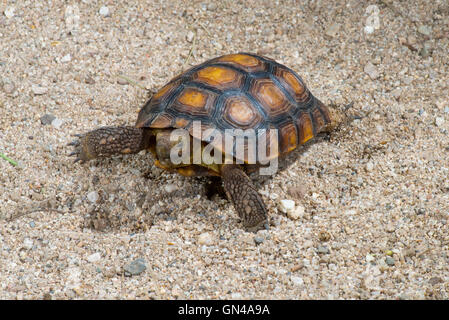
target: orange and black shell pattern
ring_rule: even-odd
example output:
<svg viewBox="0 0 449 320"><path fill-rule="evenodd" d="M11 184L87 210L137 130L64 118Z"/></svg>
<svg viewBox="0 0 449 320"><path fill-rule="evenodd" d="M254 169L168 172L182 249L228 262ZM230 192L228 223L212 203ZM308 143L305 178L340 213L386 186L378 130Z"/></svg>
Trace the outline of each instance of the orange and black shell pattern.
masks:
<svg viewBox="0 0 449 320"><path fill-rule="evenodd" d="M264 129L268 130L277 129L277 141L266 141L276 148L275 156L282 156L314 137L331 121L327 107L311 94L299 75L290 69L268 58L248 53L237 53L214 58L192 68L176 77L158 91L140 110L136 124L137 127L158 128L185 128L194 136L192 128L193 121L201 121L201 132L210 128L218 130L223 133L227 129ZM208 142L204 137L196 137ZM223 151L222 146L216 146Z"/></svg>

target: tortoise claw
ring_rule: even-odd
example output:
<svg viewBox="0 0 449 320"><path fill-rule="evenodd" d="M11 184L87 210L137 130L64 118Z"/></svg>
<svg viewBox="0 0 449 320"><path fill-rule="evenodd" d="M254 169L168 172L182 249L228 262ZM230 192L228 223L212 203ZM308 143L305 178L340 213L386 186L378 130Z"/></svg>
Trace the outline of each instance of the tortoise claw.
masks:
<svg viewBox="0 0 449 320"><path fill-rule="evenodd" d="M66 145L68 146L78 146L80 144L79 140L73 140L75 141L71 141L71 142Z"/></svg>
<svg viewBox="0 0 449 320"><path fill-rule="evenodd" d="M79 138L77 139L72 141L67 144L67 146L73 146L74 148L74 150L70 153L67 155L70 157L74 156L76 157L74 161L74 163L81 161L81 163L84 163L85 162L83 158L83 151L81 145L81 141L85 136L85 134L73 134L71 135Z"/></svg>

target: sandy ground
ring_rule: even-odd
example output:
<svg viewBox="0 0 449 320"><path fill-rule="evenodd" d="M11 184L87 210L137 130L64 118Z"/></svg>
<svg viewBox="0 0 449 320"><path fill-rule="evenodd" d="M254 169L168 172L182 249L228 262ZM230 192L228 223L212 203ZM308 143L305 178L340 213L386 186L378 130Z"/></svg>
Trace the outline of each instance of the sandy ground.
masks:
<svg viewBox="0 0 449 320"><path fill-rule="evenodd" d="M0 299L253 299L449 299L449 178L449 105L448 98L449 6L447 1L303 1L146 1L72 1L1 1L0 12L0 152L17 163L0 158ZM71 136L104 125L132 125L150 90L156 90L184 69L218 55L242 51L264 54L296 70L304 79L313 93L327 104L344 105L353 102L352 112L360 117L328 138L322 137L292 154L288 166L269 179L258 178L254 180L269 208L272 227L256 234L244 232L232 205L222 197L206 197L206 179L189 179L157 169L150 154L94 161L82 165L69 158ZM290 218L278 208L284 199L295 200L296 217Z"/></svg>

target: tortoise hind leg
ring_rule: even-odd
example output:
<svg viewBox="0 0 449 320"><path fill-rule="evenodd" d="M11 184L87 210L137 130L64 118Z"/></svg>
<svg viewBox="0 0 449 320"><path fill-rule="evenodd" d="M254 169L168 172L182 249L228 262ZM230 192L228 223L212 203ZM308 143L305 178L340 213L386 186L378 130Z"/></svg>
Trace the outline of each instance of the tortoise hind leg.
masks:
<svg viewBox="0 0 449 320"><path fill-rule="evenodd" d="M86 133L82 135L78 135L79 139L68 144L74 146L75 150L69 156L76 156L75 162L81 160L82 162L101 157L109 157L118 154L130 154L137 153L146 148L148 139L145 136L145 129L127 126L125 127L103 127Z"/></svg>
<svg viewBox="0 0 449 320"><path fill-rule="evenodd" d="M225 191L228 197L233 203L236 210L239 216L243 221L244 227L249 231L256 231L268 227L267 218L267 210L261 197L250 179L238 165L226 164L222 166L222 177Z"/></svg>

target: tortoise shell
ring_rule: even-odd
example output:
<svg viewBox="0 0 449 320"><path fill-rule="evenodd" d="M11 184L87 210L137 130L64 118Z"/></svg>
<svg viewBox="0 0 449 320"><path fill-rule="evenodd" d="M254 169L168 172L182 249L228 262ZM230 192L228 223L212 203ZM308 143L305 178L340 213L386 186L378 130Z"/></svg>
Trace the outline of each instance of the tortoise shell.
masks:
<svg viewBox="0 0 449 320"><path fill-rule="evenodd" d="M201 133L210 128L217 130L224 134L225 129L264 129L268 132L273 129L277 129L277 141L270 141L268 133L266 136L269 149L276 148L272 157L282 156L311 139L331 121L327 107L315 97L310 92L299 75L287 67L268 58L248 53L237 53L214 58L192 68L176 77L158 91L140 110L136 124L137 127L156 128L186 128L193 137L212 143L209 136L199 135L192 130L193 121L201 121ZM224 151L224 145L213 145L220 150Z"/></svg>

